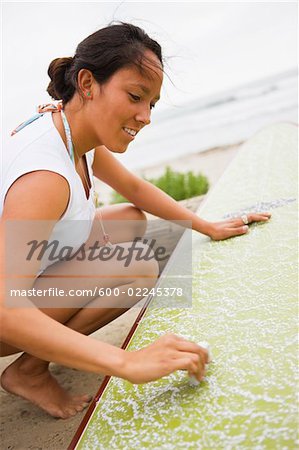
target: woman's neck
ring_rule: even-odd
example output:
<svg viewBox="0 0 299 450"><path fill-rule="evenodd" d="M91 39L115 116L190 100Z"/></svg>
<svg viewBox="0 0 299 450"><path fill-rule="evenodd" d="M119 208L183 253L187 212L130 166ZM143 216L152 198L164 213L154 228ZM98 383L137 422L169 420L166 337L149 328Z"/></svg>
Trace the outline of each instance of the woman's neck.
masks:
<svg viewBox="0 0 299 450"><path fill-rule="evenodd" d="M84 112L84 108L81 102L79 105L77 99L73 99L69 102L68 102L64 108L64 112L70 127L73 145L75 149L75 156L80 158L87 152L97 146L102 145L93 138L92 133ZM55 113L51 116L53 117L53 122L59 133L66 147L67 147L66 137L61 115L60 113Z"/></svg>

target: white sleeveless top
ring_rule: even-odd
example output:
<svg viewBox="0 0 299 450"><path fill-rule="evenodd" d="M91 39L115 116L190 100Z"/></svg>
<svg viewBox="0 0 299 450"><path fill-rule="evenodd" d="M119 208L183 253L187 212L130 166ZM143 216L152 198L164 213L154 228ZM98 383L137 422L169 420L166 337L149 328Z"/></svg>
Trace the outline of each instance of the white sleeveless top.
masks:
<svg viewBox="0 0 299 450"><path fill-rule="evenodd" d="M71 246L75 251L86 241L90 233L95 212L92 189L90 189L88 200L81 179L74 167L63 141L53 122L51 113L47 112L41 117L21 130L9 139L4 149L4 155L3 176L0 193L0 215L2 214L5 197L12 184L21 176L32 171L43 170L52 171L63 176L69 184L70 196L66 211L54 227L48 241L58 240L60 246ZM94 155L94 150L90 150L86 155L89 178L92 179L92 166ZM52 263L47 260L47 254L45 254L41 263L41 271Z"/></svg>

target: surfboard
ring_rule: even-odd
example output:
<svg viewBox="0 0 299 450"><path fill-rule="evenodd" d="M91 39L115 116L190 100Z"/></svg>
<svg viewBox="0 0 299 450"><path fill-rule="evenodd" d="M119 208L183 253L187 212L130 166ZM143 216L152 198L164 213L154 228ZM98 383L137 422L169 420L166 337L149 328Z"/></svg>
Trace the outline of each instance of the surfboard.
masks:
<svg viewBox="0 0 299 450"><path fill-rule="evenodd" d="M136 385L115 377L106 378L69 447L82 450L135 449L296 449L298 444L296 399L298 382L297 340L297 293L297 127L291 123L269 125L246 142L198 211L198 215L207 220L215 221L253 211L272 211L272 219L265 224L251 224L249 234L217 242L192 231L192 308L160 308L154 295L140 314L123 347L130 351L147 345L166 332L172 332L197 342L208 341L214 357L204 381L193 387L185 371L179 371L152 383Z"/></svg>

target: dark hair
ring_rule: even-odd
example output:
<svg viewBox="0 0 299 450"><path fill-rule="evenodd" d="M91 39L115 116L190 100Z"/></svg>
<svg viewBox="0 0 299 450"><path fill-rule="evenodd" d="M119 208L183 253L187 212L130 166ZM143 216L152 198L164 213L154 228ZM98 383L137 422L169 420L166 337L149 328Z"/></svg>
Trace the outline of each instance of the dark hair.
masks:
<svg viewBox="0 0 299 450"><path fill-rule="evenodd" d="M157 57L162 65L158 66L163 69L163 65L161 47L156 41L152 39L140 28L128 23L122 23L111 25L99 30L86 38L78 45L74 57L58 58L53 60L49 66L48 70L48 74L51 80L48 86L47 91L52 98L56 100L62 100L65 105L73 96L77 88L77 76L79 71L84 68L90 70L97 82L103 84L117 71L122 68L128 66L136 66L139 70L143 71L149 59L143 54L147 50L151 50Z"/></svg>

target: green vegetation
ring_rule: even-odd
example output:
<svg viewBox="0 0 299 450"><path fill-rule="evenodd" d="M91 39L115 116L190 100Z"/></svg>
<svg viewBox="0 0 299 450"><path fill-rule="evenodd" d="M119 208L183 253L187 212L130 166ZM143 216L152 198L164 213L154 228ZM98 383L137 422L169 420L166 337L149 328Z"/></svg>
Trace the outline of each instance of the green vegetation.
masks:
<svg viewBox="0 0 299 450"><path fill-rule="evenodd" d="M191 171L185 173L175 172L168 166L167 166L164 174L157 178L146 180L159 188L178 201L204 194L208 191L209 186L208 179L200 173L196 175ZM113 191L111 204L126 202L127 200L118 193Z"/></svg>

